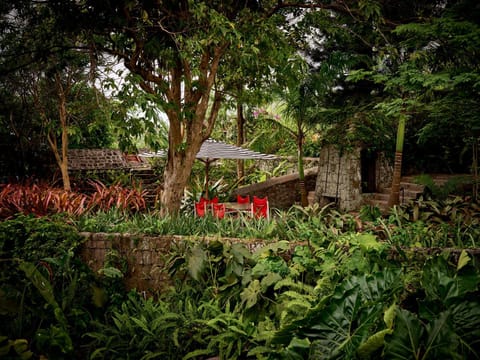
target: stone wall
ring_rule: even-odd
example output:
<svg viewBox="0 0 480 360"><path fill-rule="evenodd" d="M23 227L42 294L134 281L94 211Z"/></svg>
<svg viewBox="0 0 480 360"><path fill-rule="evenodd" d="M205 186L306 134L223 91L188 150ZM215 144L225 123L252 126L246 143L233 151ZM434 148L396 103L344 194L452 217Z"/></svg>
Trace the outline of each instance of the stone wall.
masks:
<svg viewBox="0 0 480 360"><path fill-rule="evenodd" d="M318 175L316 183L314 201L323 204L331 202L336 202L339 208L346 211L357 210L361 207L364 202L364 194L362 193L361 156L361 148L359 147L347 152L341 152L333 146L323 148L319 156ZM383 153L378 153L375 162L375 180L376 192L381 192L391 185L393 169L390 163Z"/></svg>
<svg viewBox="0 0 480 360"><path fill-rule="evenodd" d="M320 159L318 169L318 175L315 190L315 201L321 204L332 202L336 202L338 207L343 210L350 210L357 209L362 202L361 191L360 154L360 149L342 153L333 146L330 146L323 149L320 154Z"/></svg>
<svg viewBox="0 0 480 360"><path fill-rule="evenodd" d="M231 193L235 198L237 194L244 196L246 195L262 197L268 196L269 202L271 208L286 209L297 203L300 203L299 178L298 173L291 174L270 179L263 182L242 187L235 190ZM317 177L317 168L313 168L305 170L305 183L307 192L314 191Z"/></svg>
<svg viewBox="0 0 480 360"><path fill-rule="evenodd" d="M148 296L160 293L165 289L171 286L171 278L168 273L168 258L170 250L175 247L186 248L185 241L205 242L220 241L224 244L243 243L250 252L261 251L264 246L268 245L268 241L260 239L221 238L213 237L199 237L165 236L147 236L126 234L80 233L85 239L81 253L81 258L94 272L106 266L109 255L115 253L114 258L120 263L125 262L127 271L124 278L125 287L129 290L133 289ZM416 256L424 256L447 251L456 257L455 262L463 249L441 248L413 248L409 250ZM289 258L296 246L307 244L303 242L290 242L290 249L281 255ZM480 262L480 251L476 249L467 249L470 255L475 257ZM398 251L393 248L391 257L398 256Z"/></svg>
<svg viewBox="0 0 480 360"><path fill-rule="evenodd" d="M221 240L223 244L232 243L243 243L252 253L266 244L265 240L226 238L219 239L211 237L161 236L147 236L127 234L87 233L80 233L85 239L81 253L82 260L94 271L101 269L108 263L109 258L114 259L126 267L127 271L124 280L127 289L135 289L139 292L144 292L149 295L160 292L171 285L171 279L168 273L168 257L171 248L180 248L185 247L185 241L208 242ZM292 247L300 244L292 243Z"/></svg>
<svg viewBox="0 0 480 360"><path fill-rule="evenodd" d="M169 276L162 271L165 267L165 256L168 254L170 247L181 238L175 236L167 237L159 237L133 236L129 234L82 233L81 235L87 239L83 246L81 255L83 259L93 271L97 271L105 266L106 261L109 257L126 262L127 273L125 276L125 284L128 289L137 289L138 291L153 292L161 289L170 284Z"/></svg>

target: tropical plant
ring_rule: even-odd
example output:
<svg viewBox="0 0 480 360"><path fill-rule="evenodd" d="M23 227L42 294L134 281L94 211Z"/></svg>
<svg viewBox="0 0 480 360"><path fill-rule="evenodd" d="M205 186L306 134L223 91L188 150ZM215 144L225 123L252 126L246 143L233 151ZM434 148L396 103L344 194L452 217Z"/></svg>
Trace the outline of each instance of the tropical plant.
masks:
<svg viewBox="0 0 480 360"><path fill-rule="evenodd" d="M88 206L90 211L99 210L108 210L112 208L115 208L121 211L130 211L137 212L146 209L145 196L145 191L135 184L128 188L123 186L118 183L112 185L108 187L99 181L89 181L94 190L89 200Z"/></svg>
<svg viewBox="0 0 480 360"><path fill-rule="evenodd" d="M279 354L281 358L317 358L322 359L345 358L356 358L359 353L364 358L371 358L381 350L383 343L383 337L390 332L393 326L392 315L395 309L395 296L399 294L402 288L399 270L385 270L378 273L348 277L336 287L332 294L316 300L303 316L285 325L279 329L271 340L271 350Z"/></svg>
<svg viewBox="0 0 480 360"><path fill-rule="evenodd" d="M455 267L449 264L444 256L439 256L428 261L424 268L421 283L422 290L410 295L416 299L417 310L399 308L396 313L395 326L393 330L385 339L384 357L390 359L403 359L407 358L424 359L450 358L455 359L480 359L479 327L480 323L480 305L478 298L480 275L477 268L470 266L471 258L466 252L462 252Z"/></svg>
<svg viewBox="0 0 480 360"><path fill-rule="evenodd" d="M108 359L114 357L120 359L151 359L155 358L170 359L178 359L189 352L200 347L205 344L206 337L211 331L205 324L221 310L212 303L205 302L199 305L196 299L188 295L182 298L178 298L174 301L156 301L152 298L145 299L134 292L130 292L126 301L121 304L120 308L114 310L106 323L97 322L95 331L90 332L86 335L91 339L90 347L95 350L90 354L90 359Z"/></svg>
<svg viewBox="0 0 480 360"><path fill-rule="evenodd" d="M29 345L29 350L37 356L41 355L56 358L71 356L75 353L83 354L81 337L89 328L91 316L105 306L101 282L96 283L95 278L91 271L80 259L76 253L80 245L81 238L73 227L65 223L63 218L52 220L21 215L14 219L1 222L0 241L0 275L2 279L0 290L2 297L0 304L2 308L0 334L8 337L10 344L17 344L16 339L24 339Z"/></svg>
<svg viewBox="0 0 480 360"><path fill-rule="evenodd" d="M16 213L33 214L37 216L44 216L57 213L65 212L77 216L83 214L87 209L87 204L88 198L86 195L51 187L46 184L7 184L1 188L0 195L0 218L12 218Z"/></svg>

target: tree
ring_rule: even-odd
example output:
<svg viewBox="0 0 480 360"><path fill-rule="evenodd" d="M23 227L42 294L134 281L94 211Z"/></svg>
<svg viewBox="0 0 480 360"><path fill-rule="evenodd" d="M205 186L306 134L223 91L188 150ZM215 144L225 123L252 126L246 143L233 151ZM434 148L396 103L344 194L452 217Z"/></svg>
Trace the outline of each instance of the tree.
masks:
<svg viewBox="0 0 480 360"><path fill-rule="evenodd" d="M34 106L40 117L47 141L52 151L62 176L63 188L68 191L71 191L70 179L68 169L68 160L69 134L72 130L72 113L69 108L69 104L74 102L76 97L83 93L80 91L75 92L75 86L79 89L86 84L80 85L85 77L83 64L76 65L74 61L69 59L68 66L57 66L61 62L51 58L50 62L45 64L47 68L45 72L40 70L34 71L31 81L30 88L34 102ZM72 54L76 57L80 54Z"/></svg>
<svg viewBox="0 0 480 360"><path fill-rule="evenodd" d="M268 121L270 130L266 135L271 137L272 133L272 128L293 139L296 145L297 169L299 176L299 185L301 204L303 207L308 206L308 198L305 183L304 160L304 152L303 148L307 132L313 130L315 125L318 121L317 96L313 82L314 78L310 77L303 80L292 81L289 87L280 96L280 102L275 110L281 112L284 117L274 116L264 111L258 111L258 118Z"/></svg>
<svg viewBox="0 0 480 360"><path fill-rule="evenodd" d="M282 17L274 15L272 4L265 2L263 9L257 1L196 2L184 1L146 2L118 1L114 3L87 1L77 10L84 24L92 25L91 18L95 19L88 38L98 51L109 53L118 57L129 71L136 76L137 83L167 115L169 124L169 143L167 161L164 176L164 191L161 196L162 210L166 213L176 213L196 155L201 145L211 134L221 105L229 91L235 86L237 79L245 68L255 72L254 64L258 64L263 71L262 76L266 76L264 69L270 64L288 59L290 53L284 46L283 34L278 27L278 21L284 21ZM259 54L274 51L277 56L259 60Z"/></svg>
<svg viewBox="0 0 480 360"><path fill-rule="evenodd" d="M71 190L68 168L68 157L69 135L85 129L72 127L72 120L79 121L85 127L91 126L95 116L91 105L84 96L88 92L87 75L89 75L86 70L90 59L84 52L78 49L78 34L74 34L63 24L59 23L54 11L44 4L20 1L5 8L1 20L1 39L2 48L0 70L3 82L10 83L14 80L22 88L23 104L33 111L28 116L31 125L38 121L41 125L41 131L44 135L62 175L63 186L65 190ZM12 96L17 96L20 92L15 92ZM86 124L87 117L91 122Z"/></svg>
<svg viewBox="0 0 480 360"><path fill-rule="evenodd" d="M376 142L386 137L381 133L364 132L371 119L380 119L371 123L382 131L384 119L397 126L397 136L395 165L390 205L398 203L398 193L404 155L404 142L410 145L418 140L434 142L449 151L460 147L451 140L456 139L463 143L476 143L468 136L461 138L460 134L472 133L478 121L478 112L470 110L478 93L478 27L479 13L475 3L469 0L454 1L409 1L399 2L385 1L349 2L350 14L340 9L327 13L320 11L311 13L309 19L321 32L323 37L317 48L310 52L311 57L323 66L327 64L337 72L335 81L325 95L325 118L330 124L330 129L336 131L331 141L346 144L352 140L359 142L376 143L376 147L386 145ZM440 136L442 132L450 135L454 133L459 135L454 137ZM421 154L416 153L411 157L417 161ZM370 134L367 139L359 138L363 134ZM439 131L439 125L445 125L444 130ZM457 157L465 151L457 151ZM458 117L459 112L466 117ZM414 135L413 139L405 136Z"/></svg>
<svg viewBox="0 0 480 360"><path fill-rule="evenodd" d="M406 119L425 118L418 132L424 136L428 129L435 126L433 137L440 133L439 128L438 109L444 109L440 117L449 119L445 122L450 133L469 127L463 135L463 143L468 145L470 138L465 134L474 134L474 129L480 125L478 112L471 112L472 99L478 97L477 85L480 78L478 74L479 66L477 61L480 29L478 22L478 14L470 13L469 1L458 1L436 6L427 21L406 24L396 27L395 33L400 39L396 53L397 66L383 74L378 72L374 77L385 85L386 93L393 95L378 106L391 114L396 113L398 118L398 128L397 145L391 195L389 201L390 207L399 203L399 186L401 174L402 154ZM452 105L452 98L459 102L452 107L460 111L455 113L445 109L446 104ZM458 104L464 104L459 109Z"/></svg>

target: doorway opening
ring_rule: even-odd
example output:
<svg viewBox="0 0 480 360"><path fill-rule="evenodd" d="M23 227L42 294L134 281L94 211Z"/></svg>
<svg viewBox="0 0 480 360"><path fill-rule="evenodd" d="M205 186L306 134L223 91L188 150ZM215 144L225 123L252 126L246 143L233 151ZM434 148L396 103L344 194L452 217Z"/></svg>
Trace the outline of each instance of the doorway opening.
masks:
<svg viewBox="0 0 480 360"><path fill-rule="evenodd" d="M372 193L376 192L377 188L376 179L376 171L377 153L370 151L367 149L362 149L360 154L361 168L361 185L362 193Z"/></svg>

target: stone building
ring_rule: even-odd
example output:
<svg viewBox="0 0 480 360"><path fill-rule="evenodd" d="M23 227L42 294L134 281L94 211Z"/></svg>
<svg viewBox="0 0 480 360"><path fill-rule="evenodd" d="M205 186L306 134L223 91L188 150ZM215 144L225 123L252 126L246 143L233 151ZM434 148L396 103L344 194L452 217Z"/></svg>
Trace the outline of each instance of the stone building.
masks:
<svg viewBox="0 0 480 360"><path fill-rule="evenodd" d="M358 147L350 151L340 151L335 146L331 145L323 148L319 156L318 167L318 172L316 181L314 201L323 204L335 202L340 209L348 211L359 209L374 193L381 193L391 185L393 169L383 154L376 152L370 152L366 149Z"/></svg>

